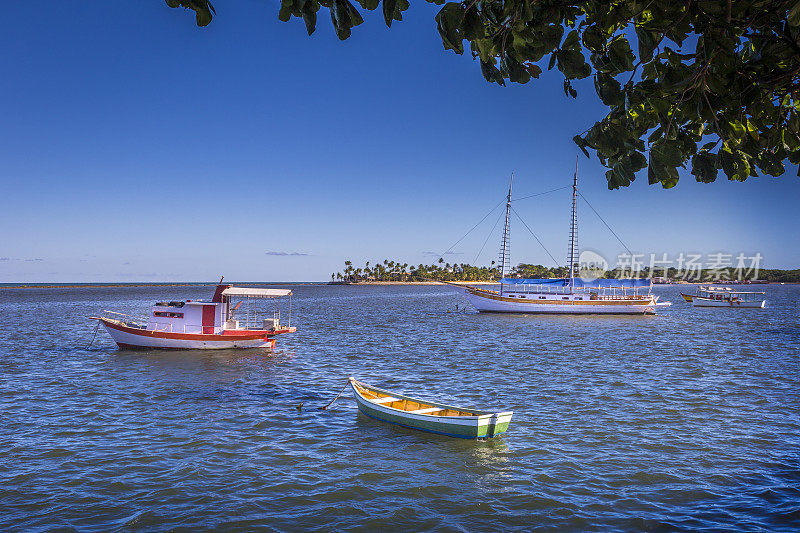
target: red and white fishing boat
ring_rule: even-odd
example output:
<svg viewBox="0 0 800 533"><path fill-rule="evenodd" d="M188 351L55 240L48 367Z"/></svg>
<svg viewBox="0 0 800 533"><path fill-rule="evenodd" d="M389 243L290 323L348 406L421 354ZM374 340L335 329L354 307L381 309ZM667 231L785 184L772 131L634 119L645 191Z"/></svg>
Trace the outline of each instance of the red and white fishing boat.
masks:
<svg viewBox="0 0 800 533"><path fill-rule="evenodd" d="M258 288L243 288L220 284L210 301L198 300L159 302L154 305L146 318L138 318L106 310L101 317L92 317L104 325L112 338L121 349L221 349L244 348L274 348L277 335L294 332L296 328L290 326L291 300L292 291L284 289ZM283 304L284 297L288 300L288 304Z"/></svg>

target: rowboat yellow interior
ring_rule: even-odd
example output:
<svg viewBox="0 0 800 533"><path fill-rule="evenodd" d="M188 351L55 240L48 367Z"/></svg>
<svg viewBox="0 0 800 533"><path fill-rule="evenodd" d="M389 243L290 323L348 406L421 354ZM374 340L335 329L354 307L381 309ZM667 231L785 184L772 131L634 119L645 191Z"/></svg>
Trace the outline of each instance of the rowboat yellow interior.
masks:
<svg viewBox="0 0 800 533"><path fill-rule="evenodd" d="M362 396L372 402L378 404L413 414L422 414L434 416L477 416L473 413L456 409L442 408L421 402L407 399L398 398L391 395L366 388L357 383L352 384Z"/></svg>

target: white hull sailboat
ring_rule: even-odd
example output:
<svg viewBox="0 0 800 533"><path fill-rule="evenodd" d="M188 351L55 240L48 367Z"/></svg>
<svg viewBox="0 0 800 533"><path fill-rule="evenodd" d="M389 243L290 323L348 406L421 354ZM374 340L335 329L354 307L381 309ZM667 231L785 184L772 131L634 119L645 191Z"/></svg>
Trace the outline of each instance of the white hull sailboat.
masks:
<svg viewBox="0 0 800 533"><path fill-rule="evenodd" d="M465 295L468 301L480 312L530 313L555 314L654 314L657 306L657 297L651 294L601 297L596 292L590 291L582 294L571 292L547 293L506 291L502 293L476 288L468 288ZM568 285L565 290L572 290Z"/></svg>
<svg viewBox="0 0 800 533"><path fill-rule="evenodd" d="M577 165L572 187L572 213L568 262L569 277L560 279L531 279L509 278L504 277L506 269L510 270L509 249L509 215L511 207L511 186L508 192L505 223L500 260L501 277L499 290L490 290L474 287L465 288L465 298L480 312L543 314L631 314L636 315L655 314L657 306L670 305L669 302L658 303L658 297L652 294L652 281L648 279L603 279L585 280L576 276L577 270Z"/></svg>

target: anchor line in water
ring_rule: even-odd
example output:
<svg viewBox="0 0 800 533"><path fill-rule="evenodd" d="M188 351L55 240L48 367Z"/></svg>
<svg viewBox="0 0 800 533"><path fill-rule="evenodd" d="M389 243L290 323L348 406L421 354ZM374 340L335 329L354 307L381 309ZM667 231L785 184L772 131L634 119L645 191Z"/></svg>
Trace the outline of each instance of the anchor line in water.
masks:
<svg viewBox="0 0 800 533"><path fill-rule="evenodd" d="M325 410L337 400L345 390L349 384L349 380L347 381L342 389L331 402L324 406L319 408L319 410Z"/></svg>
<svg viewBox="0 0 800 533"><path fill-rule="evenodd" d="M556 266L560 268L560 264L544 245L538 237L527 224L517 211L511 206L511 209L517 217L523 224L542 248L556 265Z"/></svg>
<svg viewBox="0 0 800 533"><path fill-rule="evenodd" d="M92 345L95 339L98 330L100 325L100 320L97 320L97 322L92 338L90 342L85 348L86 349L90 348Z"/></svg>
<svg viewBox="0 0 800 533"><path fill-rule="evenodd" d="M614 236L618 241L625 249L629 254L633 255L633 253L630 249L620 238L616 233L591 204L579 191L578 194L598 217L601 221L606 227Z"/></svg>

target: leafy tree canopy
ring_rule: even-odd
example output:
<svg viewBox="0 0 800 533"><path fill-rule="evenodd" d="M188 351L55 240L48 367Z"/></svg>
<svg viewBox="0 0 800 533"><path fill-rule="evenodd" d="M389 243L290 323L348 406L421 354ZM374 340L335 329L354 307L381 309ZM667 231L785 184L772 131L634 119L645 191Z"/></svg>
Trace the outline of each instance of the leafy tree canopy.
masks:
<svg viewBox="0 0 800 533"><path fill-rule="evenodd" d="M444 48L462 55L466 49L479 63L484 79L497 84L526 83L555 67L563 74L565 95L578 96L572 80L593 77L595 90L609 113L573 141L588 155L592 149L605 167L610 190L629 185L640 171L647 169L648 182L670 188L678 183L678 168L690 168L698 182L713 182L721 169L728 179L742 181L761 172L775 177L784 174L786 162L800 164L800 0L644 0L622 1L584 0L466 0L462 2L425 1L442 6L435 18ZM344 41L363 20L358 8L348 0L281 0L278 19L302 18L309 35L315 31L318 11L328 9L336 35ZM390 27L409 7L409 0L355 0L362 10L382 9L386 25ZM193 9L199 27L210 23L215 11L209 0L165 0L169 6Z"/></svg>

